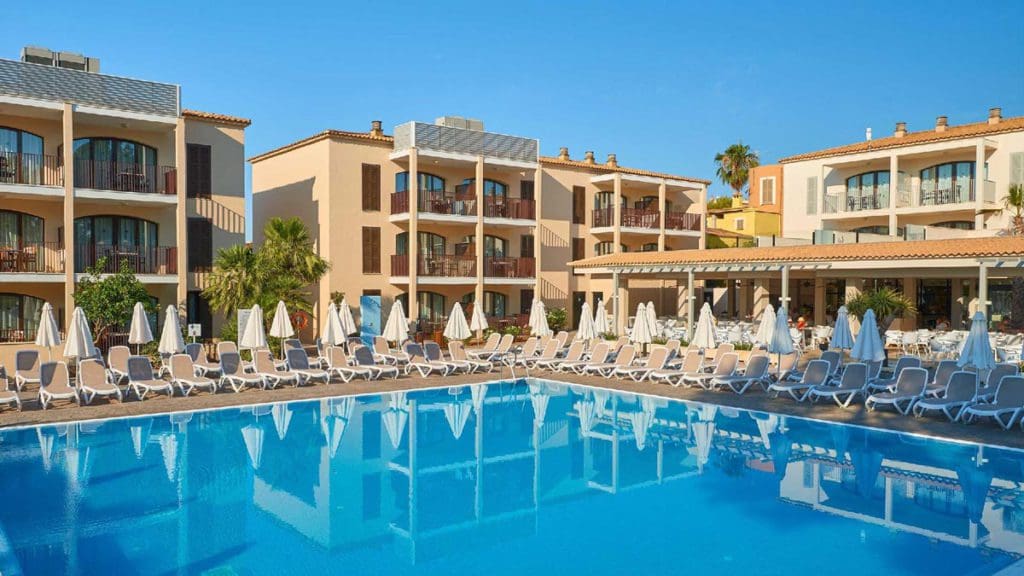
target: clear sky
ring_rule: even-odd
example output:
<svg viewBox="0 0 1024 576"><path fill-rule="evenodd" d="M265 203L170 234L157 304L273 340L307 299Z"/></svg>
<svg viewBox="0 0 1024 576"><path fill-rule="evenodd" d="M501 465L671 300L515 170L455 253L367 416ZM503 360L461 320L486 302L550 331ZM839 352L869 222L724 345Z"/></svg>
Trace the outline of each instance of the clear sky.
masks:
<svg viewBox="0 0 1024 576"><path fill-rule="evenodd" d="M250 117L246 154L250 156L328 128L367 130L372 119L382 119L386 130L408 120L430 121L444 114L481 118L488 130L539 138L543 154L552 155L566 145L575 159L592 149L600 160L615 152L622 165L714 178L713 154L740 139L759 152L764 164L790 154L861 140L868 126L876 136L890 134L896 121L906 121L910 130L931 127L937 115L948 115L951 124L983 120L990 106L1001 106L1006 116L1024 115L1024 1L786 2L559 2L522 0L504 5L488 2L236 2L180 0L166 4L110 0L91 4L7 2L1 12L0 57L17 58L23 44L38 45L100 57L103 72L181 84L184 107ZM712 194L726 193L716 181Z"/></svg>

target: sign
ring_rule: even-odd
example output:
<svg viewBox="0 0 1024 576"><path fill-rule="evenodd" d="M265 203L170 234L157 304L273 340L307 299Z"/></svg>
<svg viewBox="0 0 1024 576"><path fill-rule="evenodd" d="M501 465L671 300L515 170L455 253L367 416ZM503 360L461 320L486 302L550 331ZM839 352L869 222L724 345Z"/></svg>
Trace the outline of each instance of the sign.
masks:
<svg viewBox="0 0 1024 576"><path fill-rule="evenodd" d="M191 323L187 325L187 332L189 337L196 338L202 338L202 325L197 323Z"/></svg>
<svg viewBox="0 0 1024 576"><path fill-rule="evenodd" d="M248 320L252 312L252 309L243 309L239 308L237 312L237 338L240 343L242 340Z"/></svg>

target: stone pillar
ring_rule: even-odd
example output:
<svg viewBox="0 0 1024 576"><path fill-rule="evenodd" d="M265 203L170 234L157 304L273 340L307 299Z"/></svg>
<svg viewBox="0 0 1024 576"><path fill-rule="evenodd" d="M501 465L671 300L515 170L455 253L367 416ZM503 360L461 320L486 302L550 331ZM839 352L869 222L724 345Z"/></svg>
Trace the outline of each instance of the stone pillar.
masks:
<svg viewBox="0 0 1024 576"><path fill-rule="evenodd" d="M918 282L917 277L909 276L903 278L903 293L913 302L917 302ZM903 316L901 324L903 330L916 330L918 327L916 314L910 313Z"/></svg>
<svg viewBox="0 0 1024 576"><path fill-rule="evenodd" d="M75 256L76 252L74 218L74 175L73 142L74 136L73 107L72 103L64 102L62 116L62 140L64 200L63 207L64 251L64 270L65 274L64 293L65 321L69 326L75 305L73 295L75 284Z"/></svg>
<svg viewBox="0 0 1024 576"><path fill-rule="evenodd" d="M705 184L700 187L700 194L699 198L700 206L698 213L700 217L700 234L698 242L698 249L706 249L706 238L707 234L706 230L707 224L707 185Z"/></svg>
<svg viewBox="0 0 1024 576"><path fill-rule="evenodd" d="M790 309L789 282L789 266L783 266L781 270L780 306L782 306L788 313Z"/></svg>
<svg viewBox="0 0 1024 576"><path fill-rule="evenodd" d="M409 222L407 248L408 254L408 286L407 299L408 307L407 314L410 321L418 320L418 295L417 291L419 252L418 245L418 212L419 208L418 171L418 150L414 147L409 150L409 176L408 180L409 208Z"/></svg>
<svg viewBox="0 0 1024 576"><path fill-rule="evenodd" d="M613 253L617 253L621 252L621 236L622 206L622 188L621 173L615 173L613 183Z"/></svg>
<svg viewBox="0 0 1024 576"><path fill-rule="evenodd" d="M746 319L751 313L750 305L751 295L751 282L747 279L741 279L737 288L738 308L738 315L741 320Z"/></svg>
<svg viewBox="0 0 1024 576"><path fill-rule="evenodd" d="M667 217L666 211L667 203L666 199L667 189L666 181L662 179L659 184L659 226L658 249L660 251L665 251L666 230L665 226Z"/></svg>
<svg viewBox="0 0 1024 576"><path fill-rule="evenodd" d="M484 192L484 158L481 154L476 161L474 188L476 199L477 213L474 241L475 247L476 283L474 293L474 298L478 305L482 306L484 299L484 284L485 280L484 259L484 215L485 211L484 204L485 199ZM535 292L538 298L540 296Z"/></svg>
<svg viewBox="0 0 1024 576"><path fill-rule="evenodd" d="M175 304L179 311L179 316L184 316L188 285L187 280L187 245L187 177L187 150L185 134L185 118L179 118L175 130L175 142L176 194L177 198L176 215L176 227L177 259L178 274L176 296L177 300Z"/></svg>
<svg viewBox="0 0 1024 576"><path fill-rule="evenodd" d="M898 192L898 155L893 152L890 156L889 198L888 219L889 236L895 239L898 235L898 221L896 213L896 203Z"/></svg>
<svg viewBox="0 0 1024 576"><path fill-rule="evenodd" d="M984 189L985 143L984 138L980 138L977 142L976 147L974 190L975 194L975 230L983 230L985 219L983 211L984 207Z"/></svg>
<svg viewBox="0 0 1024 576"><path fill-rule="evenodd" d="M857 278L848 278L845 282L845 301L855 298L860 295L864 288L864 280Z"/></svg>
<svg viewBox="0 0 1024 576"><path fill-rule="evenodd" d="M826 280L817 276L814 280L814 303L813 307L814 311L813 318L814 325L824 325L826 322Z"/></svg>
<svg viewBox="0 0 1024 576"><path fill-rule="evenodd" d="M989 312L988 308L989 304L988 293L988 284L987 263L982 262L979 266L978 275L978 299L977 310L984 312L987 319Z"/></svg>
<svg viewBox="0 0 1024 576"><path fill-rule="evenodd" d="M687 271L687 308L686 331L687 337L688 339L692 338L695 312L695 275L692 268Z"/></svg>
<svg viewBox="0 0 1024 576"><path fill-rule="evenodd" d="M770 305L770 301L769 280L764 278L758 278L753 281L753 291L752 316L755 321L759 320L762 314Z"/></svg>
<svg viewBox="0 0 1024 576"><path fill-rule="evenodd" d="M535 213L536 225L534 228L534 246L535 274L534 295L540 296L541 263L543 251L542 248L542 206L541 202L543 197L542 188L543 171L539 164L535 170L534 189Z"/></svg>

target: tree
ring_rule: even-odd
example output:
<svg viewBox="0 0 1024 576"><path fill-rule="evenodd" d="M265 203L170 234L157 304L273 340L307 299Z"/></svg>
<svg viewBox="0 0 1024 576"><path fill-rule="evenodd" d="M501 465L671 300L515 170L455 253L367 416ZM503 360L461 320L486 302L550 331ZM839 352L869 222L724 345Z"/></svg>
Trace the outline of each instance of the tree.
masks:
<svg viewBox="0 0 1024 576"><path fill-rule="evenodd" d="M848 312L863 320L864 315L869 308L874 311L880 336L884 333L896 318L908 314L916 313L916 308L911 300L901 292L887 287L881 287L876 289L862 292L856 296L847 300L846 305Z"/></svg>
<svg viewBox="0 0 1024 576"><path fill-rule="evenodd" d="M304 223L298 218L285 219L274 217L269 220L264 228L265 241L258 253L259 257L270 261L264 264L268 268L278 268L296 275L306 284L314 283L325 274L329 267L328 263L316 253L313 241Z"/></svg>
<svg viewBox="0 0 1024 576"><path fill-rule="evenodd" d="M1004 209L1012 212L1010 227L1010 233L1014 235L1024 235L1024 184L1013 184L1009 186L1007 196L1003 199Z"/></svg>
<svg viewBox="0 0 1024 576"><path fill-rule="evenodd" d="M732 198L728 196L719 196L708 200L707 205L707 209L711 210L729 208L732 206Z"/></svg>
<svg viewBox="0 0 1024 576"><path fill-rule="evenodd" d="M142 303L148 314L156 314L158 310L156 303L136 276L127 261L123 261L120 269L116 274L104 275L103 271L106 265L106 258L100 258L93 267L87 269L85 277L76 283L73 297L76 305L82 308L90 323L94 339L99 342L114 330L123 330L130 325L134 306L138 302Z"/></svg>
<svg viewBox="0 0 1024 576"><path fill-rule="evenodd" d="M733 189L733 197L742 197L749 178L749 170L759 165L759 156L746 145L739 142L728 147L724 152L716 154L715 161L717 165L716 174L721 181Z"/></svg>

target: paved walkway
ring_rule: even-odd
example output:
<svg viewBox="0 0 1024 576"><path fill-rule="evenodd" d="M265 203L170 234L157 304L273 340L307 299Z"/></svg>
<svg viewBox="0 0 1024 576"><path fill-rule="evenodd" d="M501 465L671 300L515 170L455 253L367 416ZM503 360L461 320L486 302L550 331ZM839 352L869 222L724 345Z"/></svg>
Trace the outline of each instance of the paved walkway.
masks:
<svg viewBox="0 0 1024 576"><path fill-rule="evenodd" d="M195 393L189 397L147 396L145 401L128 400L122 404L99 399L89 406L77 406L73 403L59 402L46 411L40 410L33 391L22 392L26 407L21 413L11 408L0 408L0 427L62 422L89 419L140 415L348 395L462 385L511 378L506 367L502 372L483 374L421 377L417 375L381 381L320 384L298 388L290 387L265 391L250 388L241 392ZM744 409L756 410L887 429L936 437L1005 446L1024 449L1024 433L1017 426L1005 432L993 423L986 422L969 425L954 424L931 417L919 419L902 416L889 409L868 413L861 404L844 410L832 404L800 404L785 398L772 399L758 389L741 396L728 392L712 392L652 383L534 371L531 375L572 384L582 384L629 392L656 395L669 398L702 401Z"/></svg>

